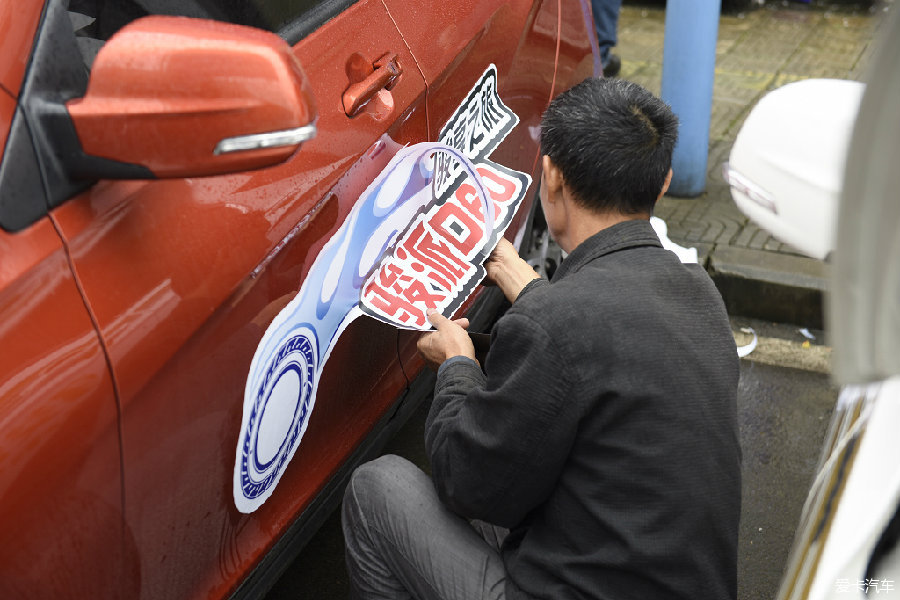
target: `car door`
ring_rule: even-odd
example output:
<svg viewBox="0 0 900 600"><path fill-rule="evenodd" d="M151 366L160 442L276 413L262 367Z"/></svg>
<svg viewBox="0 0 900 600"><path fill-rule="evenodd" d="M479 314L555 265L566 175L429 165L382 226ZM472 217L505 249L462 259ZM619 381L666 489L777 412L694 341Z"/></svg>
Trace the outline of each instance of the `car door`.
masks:
<svg viewBox="0 0 900 600"><path fill-rule="evenodd" d="M281 166L224 176L158 181L101 181L53 211L107 348L121 402L125 489L125 524L139 557L139 598L223 597L233 591L323 488L408 383L397 361L395 329L368 319L359 319L343 332L319 383L318 399L299 447L272 496L256 511L246 515L236 510L232 487L246 380L255 349L274 316L295 295L319 252L341 225L359 196L400 145L427 140L423 79L380 0L354 2L305 2L292 9L283 3L189 2L190 14L242 21L269 26L294 39L294 51L306 73L318 106L318 135ZM343 96L383 56L396 54L402 73L389 90L371 89L372 98L350 117ZM141 1L139 9L168 8L172 3Z"/></svg>

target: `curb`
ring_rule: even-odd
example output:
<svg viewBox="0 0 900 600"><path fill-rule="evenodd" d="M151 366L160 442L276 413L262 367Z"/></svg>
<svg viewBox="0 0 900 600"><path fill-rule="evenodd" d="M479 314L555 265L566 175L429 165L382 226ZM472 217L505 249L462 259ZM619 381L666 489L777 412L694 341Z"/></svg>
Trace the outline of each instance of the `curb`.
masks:
<svg viewBox="0 0 900 600"><path fill-rule="evenodd" d="M752 249L717 246L710 251L705 263L707 271L722 295L729 315L734 315L792 324L814 329L824 329L823 301L830 279L830 267L825 262L810 258Z"/></svg>

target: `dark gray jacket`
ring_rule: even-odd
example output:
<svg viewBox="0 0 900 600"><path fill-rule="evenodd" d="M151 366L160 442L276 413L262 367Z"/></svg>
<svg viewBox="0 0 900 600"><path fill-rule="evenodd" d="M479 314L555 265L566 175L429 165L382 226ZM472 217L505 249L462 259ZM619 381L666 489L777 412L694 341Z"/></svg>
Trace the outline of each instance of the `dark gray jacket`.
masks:
<svg viewBox="0 0 900 600"><path fill-rule="evenodd" d="M722 600L736 597L736 558L741 486L736 401L739 364L723 301L706 273L698 265L682 265L674 254L663 249L647 220L620 223L586 240L562 263L551 283L539 280L529 284L494 328L484 371L468 359L448 361L439 372L434 400L426 425L426 443L439 496L456 513L512 529L501 551L508 571L506 590L509 598L692 599Z"/></svg>

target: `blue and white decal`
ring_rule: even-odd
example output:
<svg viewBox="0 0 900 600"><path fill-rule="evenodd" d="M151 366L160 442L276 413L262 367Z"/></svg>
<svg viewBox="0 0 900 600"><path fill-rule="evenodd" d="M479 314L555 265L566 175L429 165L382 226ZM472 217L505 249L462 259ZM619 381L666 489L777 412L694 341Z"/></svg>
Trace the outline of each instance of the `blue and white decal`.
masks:
<svg viewBox="0 0 900 600"><path fill-rule="evenodd" d="M496 68L491 65L441 132L442 143L421 143L400 150L362 195L340 228L321 250L296 296L273 320L256 349L245 386L242 423L236 450L233 491L236 508L245 513L253 512L270 497L301 441L316 401L317 384L330 354L344 328L364 313L402 328L428 329L424 311L434 307L450 317L485 275L482 264L509 224L531 181L529 176L485 160L519 120L497 96Z"/></svg>

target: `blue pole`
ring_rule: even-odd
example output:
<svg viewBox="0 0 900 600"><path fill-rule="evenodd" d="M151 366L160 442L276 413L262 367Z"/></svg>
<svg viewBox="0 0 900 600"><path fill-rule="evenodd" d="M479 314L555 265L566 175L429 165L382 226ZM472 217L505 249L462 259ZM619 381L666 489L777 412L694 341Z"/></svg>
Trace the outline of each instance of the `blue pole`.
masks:
<svg viewBox="0 0 900 600"><path fill-rule="evenodd" d="M680 121L679 136L673 155L673 178L669 191L670 195L688 197L697 196L705 190L717 36L721 0L667 0L661 91L661 98L670 105Z"/></svg>

